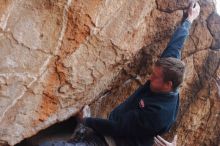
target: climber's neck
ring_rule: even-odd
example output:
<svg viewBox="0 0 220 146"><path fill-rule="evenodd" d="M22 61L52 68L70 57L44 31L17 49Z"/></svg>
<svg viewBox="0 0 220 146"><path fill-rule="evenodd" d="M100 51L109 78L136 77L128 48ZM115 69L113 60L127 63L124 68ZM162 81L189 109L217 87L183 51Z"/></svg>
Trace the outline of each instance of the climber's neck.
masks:
<svg viewBox="0 0 220 146"><path fill-rule="evenodd" d="M150 88L151 92L158 93L164 93L164 94L172 92L173 90L169 88L167 88L155 89L150 83Z"/></svg>

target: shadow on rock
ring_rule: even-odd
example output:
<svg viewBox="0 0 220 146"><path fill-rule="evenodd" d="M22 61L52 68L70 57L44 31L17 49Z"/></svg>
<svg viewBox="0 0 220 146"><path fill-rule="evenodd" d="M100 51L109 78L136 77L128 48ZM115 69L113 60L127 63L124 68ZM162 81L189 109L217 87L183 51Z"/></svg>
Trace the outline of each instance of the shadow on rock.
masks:
<svg viewBox="0 0 220 146"><path fill-rule="evenodd" d="M79 124L78 125L76 129L70 139L65 141L66 140L52 141L48 141L41 144L38 146L108 146L106 142L105 141L104 137L98 134L92 129L84 126L85 125Z"/></svg>

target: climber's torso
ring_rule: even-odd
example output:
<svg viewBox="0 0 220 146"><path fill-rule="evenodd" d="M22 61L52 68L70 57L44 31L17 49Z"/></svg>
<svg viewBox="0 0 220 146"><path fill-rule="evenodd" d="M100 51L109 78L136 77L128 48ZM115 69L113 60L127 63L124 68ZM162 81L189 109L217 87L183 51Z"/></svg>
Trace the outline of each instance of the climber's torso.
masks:
<svg viewBox="0 0 220 146"><path fill-rule="evenodd" d="M179 105L179 95L178 91L167 94L165 94L155 93L150 90L150 81L148 80L144 85L139 87L131 96L118 106L110 113L109 118L111 120L119 121L123 116L125 114L130 111L135 110L139 110L137 111L144 112L146 109L148 113L150 110L154 116L150 117L143 117L144 120L151 120L153 119L155 127L155 131L152 131L152 135L155 135L164 133L168 131L173 123L175 121ZM133 139L129 141L129 138L120 139L122 138L117 138L116 141L121 144L125 142L127 146L128 145L140 145L148 143L152 143L153 141L153 136L147 136L144 138L140 138L134 141ZM130 126L134 126L136 125L132 125Z"/></svg>

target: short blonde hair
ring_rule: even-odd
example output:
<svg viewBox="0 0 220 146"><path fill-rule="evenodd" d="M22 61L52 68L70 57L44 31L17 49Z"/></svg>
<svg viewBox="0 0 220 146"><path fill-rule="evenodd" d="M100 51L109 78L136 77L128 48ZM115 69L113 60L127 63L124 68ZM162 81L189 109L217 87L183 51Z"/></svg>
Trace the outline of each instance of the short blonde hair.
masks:
<svg viewBox="0 0 220 146"><path fill-rule="evenodd" d="M173 86L173 90L176 90L180 85L183 82L185 70L185 63L179 59L171 57L164 57L159 59L155 62L155 66L160 67L162 67L163 77L164 82L172 81Z"/></svg>

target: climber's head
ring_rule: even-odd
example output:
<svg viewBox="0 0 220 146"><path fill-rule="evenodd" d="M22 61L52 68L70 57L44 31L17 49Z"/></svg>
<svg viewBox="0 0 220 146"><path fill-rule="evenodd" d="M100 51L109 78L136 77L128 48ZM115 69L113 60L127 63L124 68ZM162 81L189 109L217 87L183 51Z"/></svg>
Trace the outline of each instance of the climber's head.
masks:
<svg viewBox="0 0 220 146"><path fill-rule="evenodd" d="M153 68L153 70L152 74L150 78L151 84L150 82L150 87L152 91L157 92L169 92L174 90L177 89L182 82L184 77L185 65L181 60L172 57L169 57L165 58L161 58L157 60Z"/></svg>

